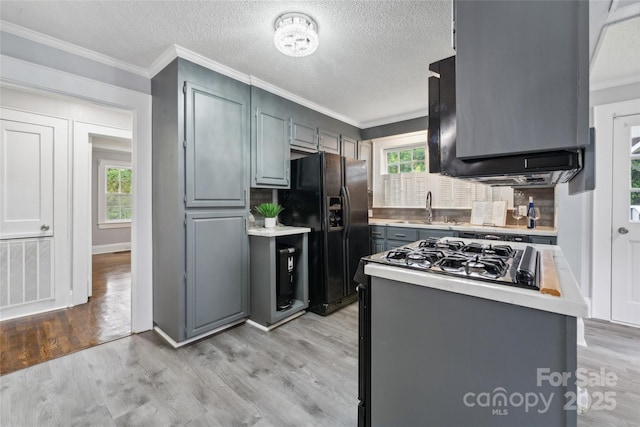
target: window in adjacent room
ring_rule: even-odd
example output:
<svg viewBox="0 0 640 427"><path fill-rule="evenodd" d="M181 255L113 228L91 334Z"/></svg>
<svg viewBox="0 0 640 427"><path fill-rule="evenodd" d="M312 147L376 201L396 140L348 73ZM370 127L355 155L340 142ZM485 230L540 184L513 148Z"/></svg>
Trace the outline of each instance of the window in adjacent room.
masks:
<svg viewBox="0 0 640 427"><path fill-rule="evenodd" d="M130 227L132 214L132 169L130 163L112 160L99 159L98 164L99 168L98 177L98 202L99 228L107 228Z"/></svg>

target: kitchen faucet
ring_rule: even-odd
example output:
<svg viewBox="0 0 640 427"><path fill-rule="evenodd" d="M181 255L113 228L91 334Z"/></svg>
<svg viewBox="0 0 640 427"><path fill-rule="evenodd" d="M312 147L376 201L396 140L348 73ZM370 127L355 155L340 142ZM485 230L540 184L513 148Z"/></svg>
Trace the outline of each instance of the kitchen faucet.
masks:
<svg viewBox="0 0 640 427"><path fill-rule="evenodd" d="M427 221L430 225L432 222L433 217L432 212L432 194L429 190L426 196L426 201Z"/></svg>

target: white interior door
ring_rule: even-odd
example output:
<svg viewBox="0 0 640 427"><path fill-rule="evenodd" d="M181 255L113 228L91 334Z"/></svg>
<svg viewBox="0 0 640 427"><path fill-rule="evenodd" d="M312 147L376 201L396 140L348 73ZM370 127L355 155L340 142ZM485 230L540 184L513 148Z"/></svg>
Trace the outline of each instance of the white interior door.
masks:
<svg viewBox="0 0 640 427"><path fill-rule="evenodd" d="M612 320L640 326L640 114L625 116L615 117L613 128L613 182L612 197L613 201L612 212L612 277L611 316Z"/></svg>
<svg viewBox="0 0 640 427"><path fill-rule="evenodd" d="M65 120L2 108L0 123L0 320L66 307L69 301L70 287L70 261L68 199L69 188L68 173L68 122Z"/></svg>
<svg viewBox="0 0 640 427"><path fill-rule="evenodd" d="M50 236L54 235L53 210L53 148L54 144L53 131L51 127L2 119L0 125L2 135L0 143L1 160L0 165L0 175L2 179L2 186L0 194L0 239Z"/></svg>

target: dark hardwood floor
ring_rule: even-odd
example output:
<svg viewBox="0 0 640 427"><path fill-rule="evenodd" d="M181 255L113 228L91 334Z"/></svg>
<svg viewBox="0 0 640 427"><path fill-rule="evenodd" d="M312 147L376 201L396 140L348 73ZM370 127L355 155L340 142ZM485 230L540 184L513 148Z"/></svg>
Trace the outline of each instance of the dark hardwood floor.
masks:
<svg viewBox="0 0 640 427"><path fill-rule="evenodd" d="M71 308L0 322L0 375L2 375L90 347L130 335L131 331L131 252L118 252L120 253L93 255L93 294L88 303Z"/></svg>

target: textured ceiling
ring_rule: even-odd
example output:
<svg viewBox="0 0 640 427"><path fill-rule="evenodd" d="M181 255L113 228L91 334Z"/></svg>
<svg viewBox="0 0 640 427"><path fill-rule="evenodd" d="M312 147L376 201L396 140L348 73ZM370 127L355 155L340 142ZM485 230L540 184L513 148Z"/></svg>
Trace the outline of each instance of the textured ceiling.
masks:
<svg viewBox="0 0 640 427"><path fill-rule="evenodd" d="M640 81L640 18L633 18L607 27L595 61L591 69L590 76L590 80L592 84L601 84L609 82L623 82L628 79Z"/></svg>
<svg viewBox="0 0 640 427"><path fill-rule="evenodd" d="M451 16L451 0L403 1L72 1L2 1L0 5L0 19L146 69L171 46L177 45L245 74L253 76L335 112L364 127L426 114L428 95L427 83L429 63L455 54L450 46ZM638 73L638 20L608 27L592 68L591 82L616 79ZM289 58L278 52L273 43L274 23L277 17L285 12L304 12L318 22L320 45L316 53L305 58Z"/></svg>
<svg viewBox="0 0 640 427"><path fill-rule="evenodd" d="M302 2L278 1L76 1L15 2L2 0L0 16L3 20L147 69L162 53L175 44L246 74L251 75L347 117L361 124L400 115L424 115L427 110L427 93L428 63L454 54L450 45L451 1L306 1ZM316 53L306 58L289 58L278 52L273 43L274 23L279 14L296 11L306 13L318 23L320 44Z"/></svg>

